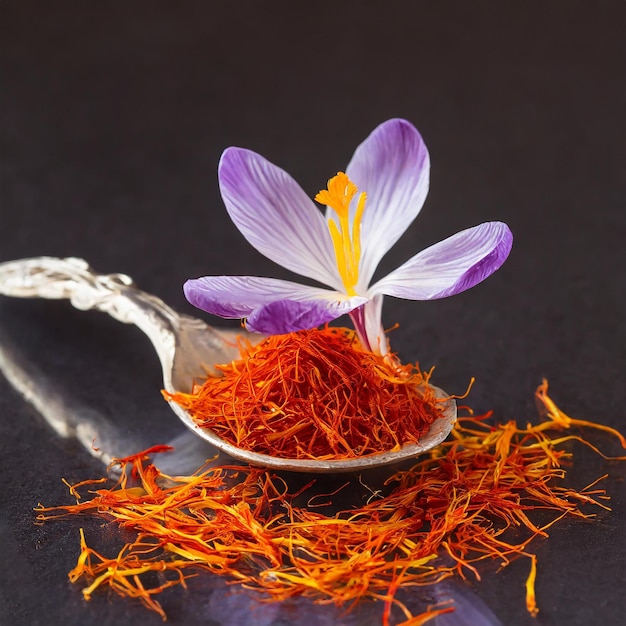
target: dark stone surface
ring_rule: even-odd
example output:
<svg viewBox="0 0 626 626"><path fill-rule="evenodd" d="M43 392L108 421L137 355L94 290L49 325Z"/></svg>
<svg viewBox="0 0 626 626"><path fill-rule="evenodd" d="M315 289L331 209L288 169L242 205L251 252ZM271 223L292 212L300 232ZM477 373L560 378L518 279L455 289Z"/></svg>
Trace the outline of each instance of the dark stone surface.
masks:
<svg viewBox="0 0 626 626"><path fill-rule="evenodd" d="M511 258L496 275L470 292L435 303L385 301L385 323L400 323L391 340L403 358L437 366L435 383L452 392L462 392L472 374L478 378L469 402L479 411L494 409L497 419L535 420L532 393L543 376L549 378L555 400L570 414L625 429L623 376L626 369L625 245L626 147L624 122L626 53L622 35L626 8L623 2L318 2L305 5L288 2L12 2L1 4L2 120L2 205L0 211L0 261L42 255L85 257L99 272L123 272L182 312L196 314L182 297L181 284L188 277L211 273L289 275L255 253L229 222L217 189L216 168L220 153L228 145L248 146L288 169L312 196L348 160L355 146L382 120L401 115L421 130L432 154L431 192L421 216L381 264L387 271L421 248L463 228L495 218L509 223L516 238ZM0 577L0 622L8 624L158 624L161 620L135 603L100 593L88 605L65 577L77 558L78 524L32 525L36 502L57 503L67 498L60 477L73 481L99 475L102 468L74 442L56 437L37 412L0 378L0 540L4 554ZM160 397L160 369L150 346L140 332L96 313L79 313L64 302L0 301L2 346L81 410L96 410L116 422L127 441L149 444L166 441L181 428ZM453 592L473 606L482 599L504 625L621 625L626 614L625 465L604 462L580 447L571 480L581 486L607 471L613 510L591 523L566 522L554 528L548 541L537 543L539 618L528 617L522 597L528 562L518 561L499 573L487 565L482 582ZM269 608L246 596L230 596L220 581L202 577L191 592L173 591L162 598L172 624L220 625L379 624L380 606L364 605L350 618L337 609L301 603ZM469 608L444 624L479 623ZM107 526L85 522L86 529L106 540ZM613 455L620 449L603 436L592 439ZM418 594L409 602L429 601Z"/></svg>

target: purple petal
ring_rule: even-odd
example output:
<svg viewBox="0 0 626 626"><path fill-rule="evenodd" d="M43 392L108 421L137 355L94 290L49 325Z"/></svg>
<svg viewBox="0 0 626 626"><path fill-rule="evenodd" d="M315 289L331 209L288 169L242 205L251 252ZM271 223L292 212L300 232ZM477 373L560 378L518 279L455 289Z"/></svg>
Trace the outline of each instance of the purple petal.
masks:
<svg viewBox="0 0 626 626"><path fill-rule="evenodd" d="M340 295L332 291L303 285L293 282L269 278L246 276L211 276L188 280L183 287L184 293L188 301L195 306L210 313L221 317L234 319L246 317L255 309L276 300L303 300L336 298Z"/></svg>
<svg viewBox="0 0 626 626"><path fill-rule="evenodd" d="M347 299L322 299L306 301L280 300L272 302L256 309L249 315L246 321L246 329L267 335L288 333L313 328L337 318L349 312L365 303L366 299L358 296Z"/></svg>
<svg viewBox="0 0 626 626"><path fill-rule="evenodd" d="M508 257L512 244L512 234L507 225L500 222L488 222L460 232L420 252L394 271L373 285L369 292L370 295L381 293L411 300L427 300L447 297L468 289L485 279L498 269Z"/></svg>
<svg viewBox="0 0 626 626"><path fill-rule="evenodd" d="M378 126L356 150L346 172L359 189L368 193L362 220L361 241L362 253L359 284L361 289L367 287L380 260L406 230L421 210L428 191L430 162L427 149L419 133L411 123L401 119L392 119Z"/></svg>
<svg viewBox="0 0 626 626"><path fill-rule="evenodd" d="M222 197L232 220L247 240L261 253L275 262L301 275L312 278L340 290L343 285L336 268L334 249L326 222L321 212L291 176L256 153L240 148L229 148L222 155L219 167L219 180Z"/></svg>

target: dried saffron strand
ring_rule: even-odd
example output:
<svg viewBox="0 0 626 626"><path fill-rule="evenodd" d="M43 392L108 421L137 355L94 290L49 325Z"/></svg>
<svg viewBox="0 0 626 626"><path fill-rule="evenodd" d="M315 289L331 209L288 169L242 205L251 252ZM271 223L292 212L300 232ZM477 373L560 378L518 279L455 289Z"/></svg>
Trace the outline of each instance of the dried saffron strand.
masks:
<svg viewBox="0 0 626 626"><path fill-rule="evenodd" d="M180 404L200 426L209 428L238 447L285 458L341 459L368 455L398 448L403 444L414 443L440 414L434 391L428 384L429 374L423 374L415 365L403 366L390 355L383 357L361 349L355 333L349 329L328 327L269 337L255 347L242 347L242 359L217 367L223 376L208 378L203 385L196 385L191 394L164 392L165 397Z"/></svg>
<svg viewBox="0 0 626 626"><path fill-rule="evenodd" d="M453 575L479 577L478 564L484 559L497 559L503 566L522 555L532 560L526 586L526 604L531 615L538 611L535 597L536 557L527 550L530 543L565 516L588 518L587 505L603 507L606 496L595 481L579 491L562 484L565 473L561 463L572 455L556 446L571 438L551 434L569 426L548 412L548 422L520 429L514 422L491 427L482 416L460 418L452 438L409 469L388 478L384 493L367 489L368 503L330 515L294 502L296 496L305 496L312 485L291 492L285 480L268 472L248 467L205 468L188 477L166 477L147 462L143 453L118 461L123 472L113 489L97 488L91 500L79 500L73 505L50 508L38 507L38 519L43 521L73 514L100 515L136 532L137 538L111 559L95 553L81 537L81 554L70 578L89 582L84 595L88 598L97 588L108 586L121 595L140 599L146 606L164 615L154 596L170 585L185 584L186 577L205 569L279 601L298 595L341 605L367 597L384 601L383 623L389 623L392 603L401 608L408 624L422 624L448 608L435 607L415 617L394 597L398 588L431 584ZM166 582L149 588L141 577L148 571L158 571ZM530 517L535 509L552 512L552 519L540 525ZM71 487L71 493L102 485L95 479ZM507 529L526 530L523 537L517 532L510 538ZM546 389L539 388L542 400L548 398ZM323 495L324 501L332 500L333 493Z"/></svg>
<svg viewBox="0 0 626 626"><path fill-rule="evenodd" d="M534 617L538 614L539 610L537 606L535 594L535 586L537 562L536 555L530 555L531 561L531 569L525 585L526 589L526 606L529 613Z"/></svg>
<svg viewBox="0 0 626 626"><path fill-rule="evenodd" d="M161 606L153 597L167 588L179 584L186 587L184 574L175 561L169 561L167 567L159 560L151 561L145 558L146 553L138 549L141 545L138 541L133 544L136 553L129 557L125 558L126 547L113 559L106 558L86 545L83 528L80 530L81 553L76 567L68 575L71 582L75 582L84 577L86 571L94 571L93 582L82 591L84 599L90 600L93 592L100 587L107 584L120 595L139 599L146 607L158 613L165 620L166 616ZM146 589L142 583L139 576L150 571L162 572L167 570L175 572L177 576L162 584ZM183 562L182 566L187 568L187 563Z"/></svg>

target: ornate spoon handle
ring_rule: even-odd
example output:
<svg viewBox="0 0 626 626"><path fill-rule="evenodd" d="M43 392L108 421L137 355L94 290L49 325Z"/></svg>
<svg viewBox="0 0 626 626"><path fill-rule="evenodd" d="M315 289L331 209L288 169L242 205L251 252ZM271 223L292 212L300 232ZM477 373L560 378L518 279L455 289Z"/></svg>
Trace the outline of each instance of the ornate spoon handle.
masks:
<svg viewBox="0 0 626 626"><path fill-rule="evenodd" d="M165 388L183 390L190 385L193 378L206 373L204 369L223 359L229 359L234 349L228 338L229 332L221 333L195 318L180 315L158 298L136 288L129 276L122 274L99 275L92 270L86 261L76 258L38 257L0 263L0 295L27 298L68 299L75 308L82 310L93 309L106 312L118 321L136 325L149 337L161 361Z"/></svg>

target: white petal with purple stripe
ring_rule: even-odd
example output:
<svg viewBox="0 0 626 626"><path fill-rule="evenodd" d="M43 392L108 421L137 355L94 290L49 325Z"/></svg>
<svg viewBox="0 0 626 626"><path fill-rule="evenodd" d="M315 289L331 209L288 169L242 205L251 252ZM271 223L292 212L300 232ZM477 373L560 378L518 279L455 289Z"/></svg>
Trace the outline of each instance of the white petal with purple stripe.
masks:
<svg viewBox="0 0 626 626"><path fill-rule="evenodd" d="M428 151L419 133L411 123L400 119L392 119L378 126L357 149L346 170L348 176L367 197L366 205L361 225L361 245L362 253L359 286L362 290L367 287L380 260L406 230L420 212L428 192L430 164Z"/></svg>
<svg viewBox="0 0 626 626"><path fill-rule="evenodd" d="M460 232L422 251L372 286L369 291L369 295L384 294L411 300L429 300L447 297L467 290L485 279L498 269L506 259L512 246L512 235L507 225L501 222L488 222Z"/></svg>
<svg viewBox="0 0 626 626"><path fill-rule="evenodd" d="M261 253L275 262L299 274L336 288L341 288L342 282L337 271L332 241L322 213L289 174L252 151L239 148L229 148L223 153L219 167L219 180L222 197L231 218L244 237Z"/></svg>

